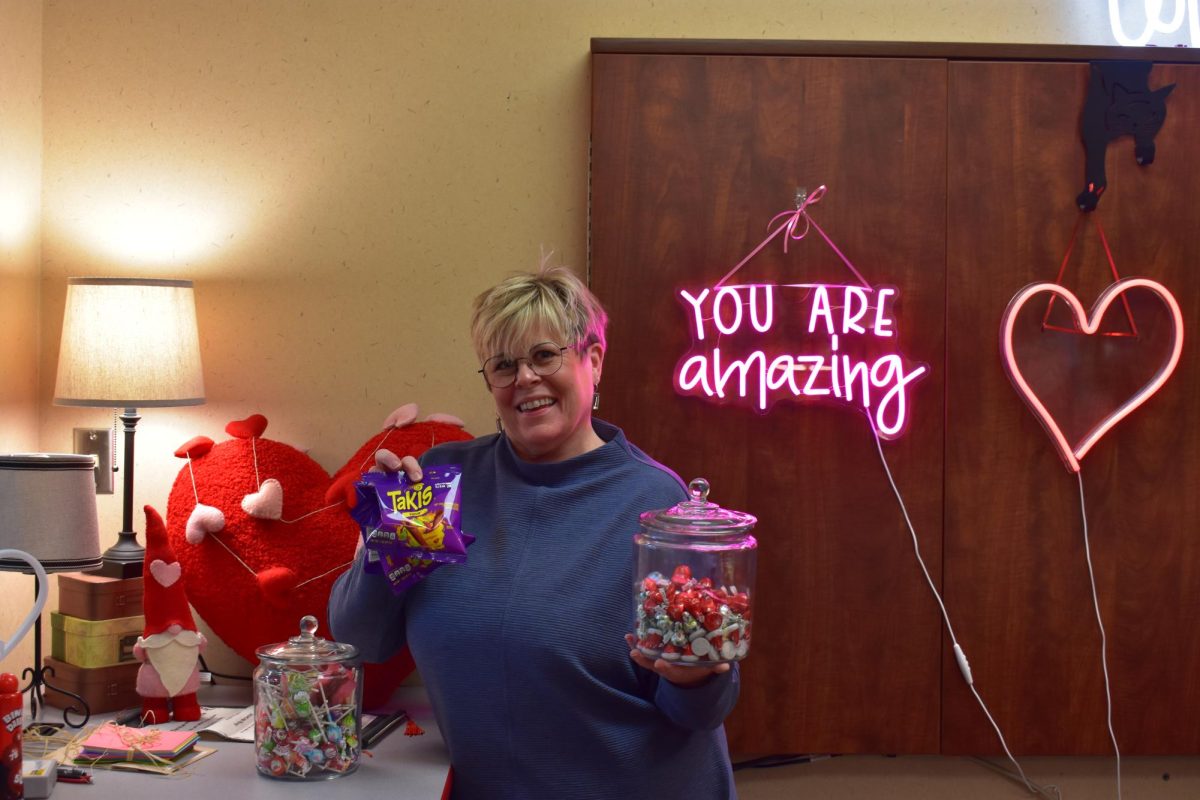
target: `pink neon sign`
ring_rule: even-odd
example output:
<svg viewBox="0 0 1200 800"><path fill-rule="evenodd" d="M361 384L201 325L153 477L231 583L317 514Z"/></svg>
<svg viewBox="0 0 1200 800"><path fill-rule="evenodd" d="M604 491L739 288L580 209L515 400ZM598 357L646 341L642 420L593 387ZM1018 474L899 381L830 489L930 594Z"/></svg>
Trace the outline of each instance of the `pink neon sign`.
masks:
<svg viewBox="0 0 1200 800"><path fill-rule="evenodd" d="M678 362L673 379L677 392L721 402L741 402L764 413L781 398L834 400L859 407L871 416L881 437L895 438L902 434L911 413L911 386L928 371L927 366L907 361L896 351L896 330L891 308L898 292L892 287L825 284L721 284L698 291L680 290L694 345Z"/></svg>
<svg viewBox="0 0 1200 800"><path fill-rule="evenodd" d="M1060 285L1051 283L1034 283L1020 290L1011 300L1002 317L1000 345L1003 364L1015 388L1046 430L1068 469L1079 473L1081 460L1100 439L1119 422L1144 403L1165 384L1177 366L1181 354L1183 341L1183 322L1180 307L1170 291L1156 281L1140 278L1129 278L1113 283L1102 292L1088 315L1074 294ZM1013 335L1017 315L1027 302L1037 295L1048 292L1063 299L1069 305L1079 330L1088 335L1095 335L1107 308L1123 293L1133 288L1144 288L1154 293L1165 305L1172 319L1172 341L1170 353L1150 381L1116 409L1102 419L1076 443L1068 442L1060 426L1032 389L1017 365L1013 349Z"/></svg>

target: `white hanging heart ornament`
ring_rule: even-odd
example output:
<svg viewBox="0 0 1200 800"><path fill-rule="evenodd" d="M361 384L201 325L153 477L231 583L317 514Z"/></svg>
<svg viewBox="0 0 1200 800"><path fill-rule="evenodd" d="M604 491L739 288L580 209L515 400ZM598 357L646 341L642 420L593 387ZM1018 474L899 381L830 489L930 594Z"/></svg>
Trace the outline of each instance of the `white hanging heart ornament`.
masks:
<svg viewBox="0 0 1200 800"><path fill-rule="evenodd" d="M152 576L159 584L165 588L169 587L179 580L181 573L181 566L178 561L167 563L160 559L156 559L151 562L149 568Z"/></svg>
<svg viewBox="0 0 1200 800"><path fill-rule="evenodd" d="M410 403L401 406L392 411L386 418L384 422L384 429L405 427L415 421L419 412L418 404Z"/></svg>
<svg viewBox="0 0 1200 800"><path fill-rule="evenodd" d="M425 421L444 423L465 429L465 422L458 417L447 413L438 412L439 413L430 414Z"/></svg>
<svg viewBox="0 0 1200 800"><path fill-rule="evenodd" d="M45 606L48 592L48 580L46 572L38 560L31 555L23 551L15 549L0 549L0 559L14 558L29 564L35 574L38 585L37 590L37 599L31 609L17 628L15 634L7 640L0 639L0 662L11 652L12 652L36 622Z"/></svg>
<svg viewBox="0 0 1200 800"><path fill-rule="evenodd" d="M273 478L267 478L261 485L257 492L248 494L243 497L241 504L242 509L250 516L261 519L280 520L282 512L283 494L281 483Z"/></svg>
<svg viewBox="0 0 1200 800"><path fill-rule="evenodd" d="M225 518L223 512L217 508L202 504L197 504L191 513L185 527L185 537L188 543L195 545L199 544L203 540L207 533L214 533L223 530L225 526Z"/></svg>

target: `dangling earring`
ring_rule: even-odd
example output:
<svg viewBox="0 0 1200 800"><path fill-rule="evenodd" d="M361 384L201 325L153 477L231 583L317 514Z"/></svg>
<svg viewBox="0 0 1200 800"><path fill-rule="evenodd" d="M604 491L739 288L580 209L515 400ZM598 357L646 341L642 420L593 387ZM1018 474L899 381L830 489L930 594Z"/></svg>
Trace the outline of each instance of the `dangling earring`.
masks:
<svg viewBox="0 0 1200 800"><path fill-rule="evenodd" d="M600 395L597 384L594 388L594 391L592 405L592 411L594 412L599 410L600 406Z"/></svg>
<svg viewBox="0 0 1200 800"><path fill-rule="evenodd" d="M498 433L503 434L504 432L503 424L501 419L498 415L496 418L496 428Z"/></svg>

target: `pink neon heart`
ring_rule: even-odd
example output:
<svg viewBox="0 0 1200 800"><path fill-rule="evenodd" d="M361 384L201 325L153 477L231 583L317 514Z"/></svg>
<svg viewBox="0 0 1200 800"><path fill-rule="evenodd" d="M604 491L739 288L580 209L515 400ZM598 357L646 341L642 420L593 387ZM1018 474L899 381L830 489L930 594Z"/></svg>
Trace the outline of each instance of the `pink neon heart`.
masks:
<svg viewBox="0 0 1200 800"><path fill-rule="evenodd" d="M223 512L215 507L202 504L197 504L191 513L185 527L185 537L187 542L194 545L202 541L207 533L222 531L225 525L225 518Z"/></svg>
<svg viewBox="0 0 1200 800"><path fill-rule="evenodd" d="M282 487L278 480L269 478L263 481L258 492L248 494L244 496L241 502L242 509L250 516L262 519L277 520L281 518L283 497Z"/></svg>
<svg viewBox="0 0 1200 800"><path fill-rule="evenodd" d="M169 587L179 580L181 573L181 566L178 560L169 564L160 559L155 559L150 563L149 568L152 576L162 587Z"/></svg>
<svg viewBox="0 0 1200 800"><path fill-rule="evenodd" d="M1119 422L1147 401L1170 377L1179 362L1183 340L1183 320L1179 305L1169 290L1157 282L1142 278L1128 278L1113 283L1102 292L1088 315L1074 294L1060 285L1051 283L1036 283L1026 286L1012 298L1001 319L1001 351L1003 364L1015 388L1046 430L1070 471L1079 472L1079 462L1100 439ZM1066 301L1081 332L1090 335L1095 334L1108 307L1123 293L1133 288L1145 288L1154 293L1166 306L1173 320L1171 353L1149 382L1116 409L1104 417L1075 444L1068 442L1059 425L1030 386L1016 363L1013 348L1013 333L1017 314L1031 298L1046 292L1054 294Z"/></svg>

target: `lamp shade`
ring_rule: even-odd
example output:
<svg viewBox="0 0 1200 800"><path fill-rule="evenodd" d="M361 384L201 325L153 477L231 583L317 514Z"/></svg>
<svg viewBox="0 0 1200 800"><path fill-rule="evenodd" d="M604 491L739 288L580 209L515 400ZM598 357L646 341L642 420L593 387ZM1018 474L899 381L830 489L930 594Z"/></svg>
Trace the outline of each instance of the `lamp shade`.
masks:
<svg viewBox="0 0 1200 800"><path fill-rule="evenodd" d="M192 281L130 278L69 278L68 283L54 400L56 405L104 407L158 407L199 405L205 401Z"/></svg>
<svg viewBox="0 0 1200 800"><path fill-rule="evenodd" d="M37 558L48 572L92 570L100 566L99 528L95 498L94 463L92 456L69 454L37 453L33 454L0 454L0 547L22 550ZM0 570L30 572L30 565L18 559L0 559Z"/></svg>

